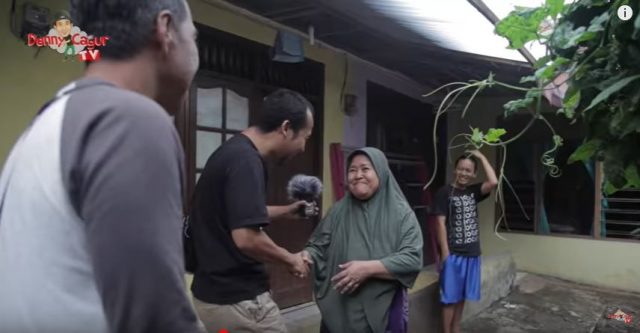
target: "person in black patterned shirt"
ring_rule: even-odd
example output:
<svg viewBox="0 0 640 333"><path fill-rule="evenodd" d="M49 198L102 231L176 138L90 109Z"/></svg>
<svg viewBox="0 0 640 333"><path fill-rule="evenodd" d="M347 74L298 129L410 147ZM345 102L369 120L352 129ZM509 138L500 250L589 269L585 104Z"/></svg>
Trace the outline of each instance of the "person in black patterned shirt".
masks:
<svg viewBox="0 0 640 333"><path fill-rule="evenodd" d="M495 172L485 156L478 149L457 158L455 165L453 183L442 188L436 193L435 200L434 214L437 218L438 241L440 249L442 268L440 274L441 301L443 305L443 325L445 333L459 333L464 305L466 300L476 301L480 299L480 284L481 272L479 230L477 208L477 203L487 198L498 183ZM486 176L486 181L479 183L472 183L476 176L478 160L482 163Z"/></svg>

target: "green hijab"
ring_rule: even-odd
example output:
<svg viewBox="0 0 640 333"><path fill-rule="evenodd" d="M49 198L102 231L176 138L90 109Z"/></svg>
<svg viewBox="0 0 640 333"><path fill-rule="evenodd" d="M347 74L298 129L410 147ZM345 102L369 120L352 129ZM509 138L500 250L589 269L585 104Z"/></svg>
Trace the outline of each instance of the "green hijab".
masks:
<svg viewBox="0 0 640 333"><path fill-rule="evenodd" d="M327 215L317 227L306 247L313 260L314 288L317 303L322 314L324 323L332 333L353 332L385 332L389 310L393 297L400 287L411 288L422 266L422 234L415 215L390 171L387 159L380 150L368 147L353 152L348 159L348 167L355 155L364 154L370 159L379 179L379 189L367 202L357 199L348 192L343 199L333 205ZM353 293L342 295L333 288L331 278L342 270L337 266L352 260L379 260L396 280L387 280L371 278L365 282Z"/></svg>

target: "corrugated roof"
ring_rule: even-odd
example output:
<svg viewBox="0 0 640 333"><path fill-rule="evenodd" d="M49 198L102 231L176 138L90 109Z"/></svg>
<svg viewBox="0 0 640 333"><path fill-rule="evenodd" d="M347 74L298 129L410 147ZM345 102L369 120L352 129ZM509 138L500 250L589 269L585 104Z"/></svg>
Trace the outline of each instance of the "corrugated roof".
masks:
<svg viewBox="0 0 640 333"><path fill-rule="evenodd" d="M364 0L364 2L378 12L391 18L403 25L444 48L464 52L525 62L525 58L518 51L507 48L508 40L494 34L494 25L467 0ZM543 0L485 0L483 1L499 19L503 18L517 6L528 7L535 7L542 4ZM530 53L536 58L542 57L545 52L545 48L537 42L526 46Z"/></svg>
<svg viewBox="0 0 640 333"><path fill-rule="evenodd" d="M400 23L405 15L396 19L373 8L367 0L202 0L212 4L225 3L225 9L229 6L239 6L260 16L291 28L303 34L313 25L315 33L315 39L391 70L401 73L427 86L434 87L454 81L480 80L487 78L491 71L501 82L517 83L523 75L531 74L531 67L521 56L518 60L484 55L480 52L458 51L448 38L436 42L437 34L432 35L418 32ZM488 26L488 35L494 37L491 23L469 4L475 16ZM452 0L441 0L439 5L447 7ZM486 93L500 93L497 88ZM434 21L445 21L442 17L436 17ZM513 54L518 57L517 51L509 50ZM504 49L506 41L499 48Z"/></svg>

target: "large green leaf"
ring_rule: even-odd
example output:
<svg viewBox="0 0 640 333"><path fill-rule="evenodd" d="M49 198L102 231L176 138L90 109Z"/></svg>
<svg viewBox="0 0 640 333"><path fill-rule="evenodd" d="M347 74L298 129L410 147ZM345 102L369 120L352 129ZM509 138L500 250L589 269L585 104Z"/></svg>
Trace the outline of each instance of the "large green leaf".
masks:
<svg viewBox="0 0 640 333"><path fill-rule="evenodd" d="M586 161L592 158L592 157L599 148L601 146L601 142L598 140L589 140L578 147L574 153L568 158L568 163L573 163L579 161Z"/></svg>
<svg viewBox="0 0 640 333"><path fill-rule="evenodd" d="M551 60L551 56L549 55L547 55L537 60L536 61L533 66L537 69L547 64Z"/></svg>
<svg viewBox="0 0 640 333"><path fill-rule="evenodd" d="M615 193L620 189L616 187L610 182L609 181L605 181L604 188L604 193L607 195L611 195Z"/></svg>
<svg viewBox="0 0 640 333"><path fill-rule="evenodd" d="M539 69L535 72L535 77L543 81L551 80L555 75L556 70L561 66L569 62L570 60L566 58L562 57L557 57L554 61L546 66Z"/></svg>
<svg viewBox="0 0 640 333"><path fill-rule="evenodd" d="M545 5L548 9L548 13L551 17L555 18L557 15L561 13L564 7L564 1L562 0L546 0Z"/></svg>
<svg viewBox="0 0 640 333"><path fill-rule="evenodd" d="M634 114L630 115L630 119L623 124L622 125L619 133L619 137L623 137L633 132L640 132L640 115L636 113L637 114Z"/></svg>
<svg viewBox="0 0 640 333"><path fill-rule="evenodd" d="M620 80L599 93L592 101L591 104L584 110L586 111L592 108L598 104L605 100L612 94L622 89L630 83L635 80L640 78L640 74L638 75L634 75Z"/></svg>
<svg viewBox="0 0 640 333"><path fill-rule="evenodd" d="M565 21L560 23L555 27L550 39L550 43L553 48L557 48L562 49L567 48L564 46L568 43L572 36L573 30L574 32L573 26L573 22Z"/></svg>
<svg viewBox="0 0 640 333"><path fill-rule="evenodd" d="M583 42L595 39L598 35L598 33L594 31L588 31L585 26L580 26L574 29L574 23L569 21L563 21L557 25L552 34L550 40L550 42L553 48L564 49L568 49L574 47ZM596 29L597 25L593 27Z"/></svg>
<svg viewBox="0 0 640 333"><path fill-rule="evenodd" d="M590 22L590 27L589 25L588 31L593 32L597 32L606 30L605 29L606 25L610 18L609 12L604 12L604 13L596 17Z"/></svg>
<svg viewBox="0 0 640 333"><path fill-rule="evenodd" d="M524 98L507 102L504 106L505 112L505 118L521 109L527 108L535 102L537 98L541 96L542 92L539 90L529 90L526 94Z"/></svg>
<svg viewBox="0 0 640 333"><path fill-rule="evenodd" d="M491 143L495 143L500 141L500 137L506 134L507 133L505 129L501 128L495 129L497 128L490 128L484 138L487 142Z"/></svg>
<svg viewBox="0 0 640 333"><path fill-rule="evenodd" d="M575 115L575 110L579 104L581 95L580 90L569 90L569 94L566 95L563 101L563 112L567 118L573 118Z"/></svg>
<svg viewBox="0 0 640 333"><path fill-rule="evenodd" d="M581 43L587 41L595 39L598 35L596 32L587 31L583 31L584 27L579 27L581 28L576 29L566 45L565 44L564 48L568 48L576 46Z"/></svg>
<svg viewBox="0 0 640 333"><path fill-rule="evenodd" d="M482 130L481 132L479 128L473 128L471 140L475 143L477 144L481 144L484 136Z"/></svg>
<svg viewBox="0 0 640 333"><path fill-rule="evenodd" d="M627 182L625 174L625 170L626 166L625 161L633 147L629 147L623 144L619 141L610 141L606 142L606 146L603 152L603 168L606 179L614 186L619 189L624 188Z"/></svg>
<svg viewBox="0 0 640 333"><path fill-rule="evenodd" d="M507 38L510 43L509 47L515 49L523 47L526 43L538 39L538 30L541 23L547 15L547 11L544 7L532 9L531 8L519 9L512 12L506 17L497 23L495 30L496 34Z"/></svg>
<svg viewBox="0 0 640 333"><path fill-rule="evenodd" d="M638 171L638 166L634 164L630 164L625 170L625 177L627 181L626 187L640 188L640 175Z"/></svg>

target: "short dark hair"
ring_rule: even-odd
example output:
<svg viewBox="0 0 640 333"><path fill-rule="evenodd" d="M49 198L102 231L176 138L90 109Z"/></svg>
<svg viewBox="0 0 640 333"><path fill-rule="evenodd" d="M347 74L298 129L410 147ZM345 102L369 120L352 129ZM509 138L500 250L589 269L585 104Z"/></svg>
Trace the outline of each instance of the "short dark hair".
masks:
<svg viewBox="0 0 640 333"><path fill-rule="evenodd" d="M256 125L262 132L268 133L273 131L280 127L283 122L287 120L289 121L294 132L297 134L299 130L307 126L307 109L313 114L313 107L308 100L298 93L287 89L279 89L264 98L263 102L260 109L260 114L258 119Z"/></svg>
<svg viewBox="0 0 640 333"><path fill-rule="evenodd" d="M455 163L455 167L456 169L459 162L460 161L466 159L471 160L474 165L474 172L477 172L478 164L478 159L474 156L470 154L463 154L456 159Z"/></svg>
<svg viewBox="0 0 640 333"><path fill-rule="evenodd" d="M135 55L148 45L151 37L155 30L155 21L159 13L163 10L168 10L173 13L177 23L181 23L186 17L186 0L154 0L150 1L136 0L71 0L71 16L75 25L88 34L97 37L106 36L110 37L105 46L99 47L103 58L122 60L129 58Z"/></svg>

